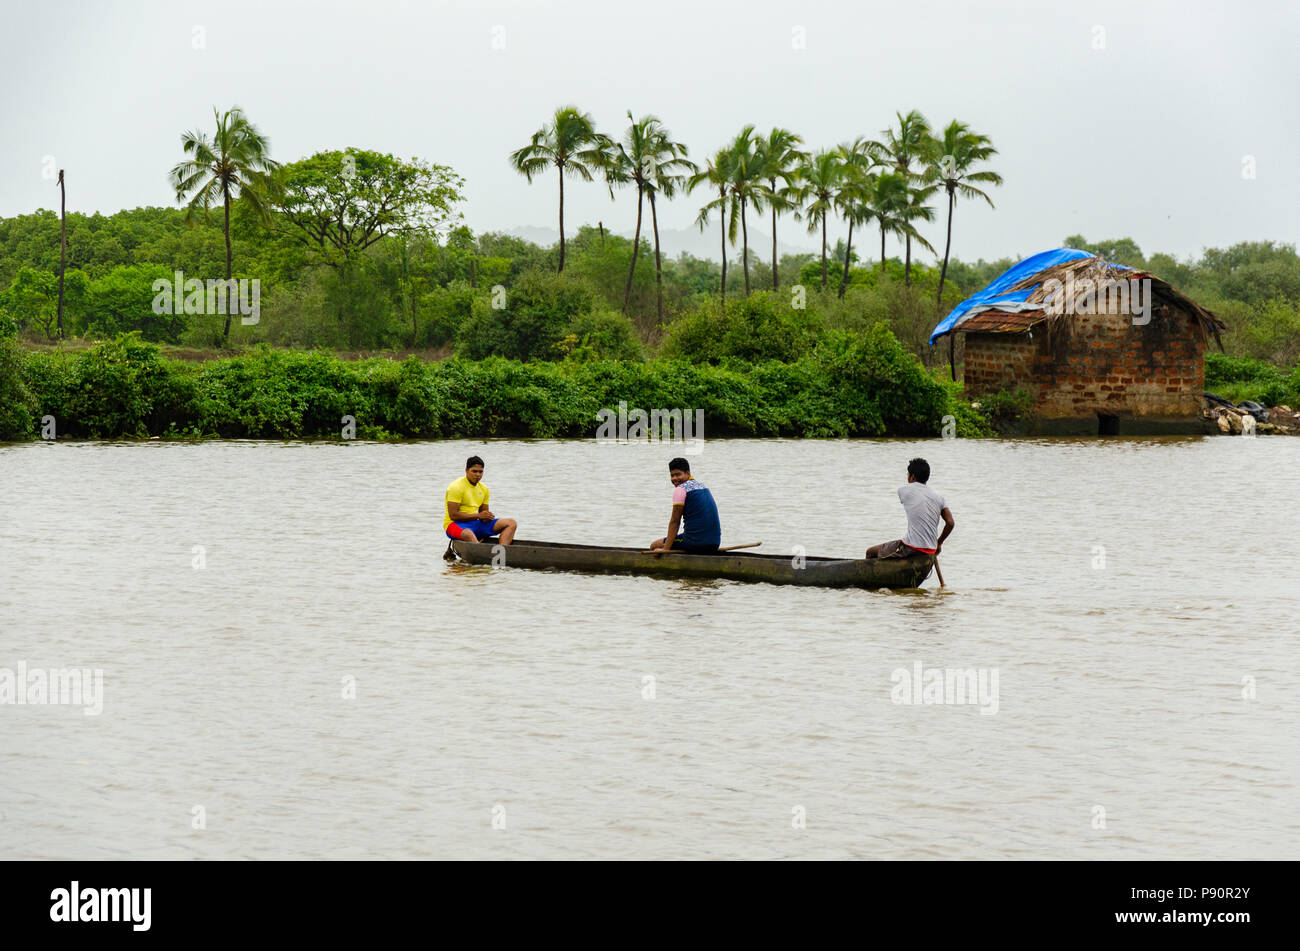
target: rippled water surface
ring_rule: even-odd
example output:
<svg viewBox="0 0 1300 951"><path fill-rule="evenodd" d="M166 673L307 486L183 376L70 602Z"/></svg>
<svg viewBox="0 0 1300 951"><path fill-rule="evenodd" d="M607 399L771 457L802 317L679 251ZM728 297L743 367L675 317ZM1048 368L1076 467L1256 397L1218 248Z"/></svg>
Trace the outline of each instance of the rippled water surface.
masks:
<svg viewBox="0 0 1300 951"><path fill-rule="evenodd" d="M494 512L519 519L521 538L637 545L664 534L671 490L664 449L576 442L45 444L0 447L0 668L102 668L103 713L90 717L74 706L0 705L0 858L694 857L699 858L1294 858L1300 851L1300 650L1300 440L1265 438L1009 441L710 441L692 467L720 501L725 544L761 540L763 552L858 556L867 545L898 537L905 523L896 494L909 456L925 454L958 524L940 560L948 586L892 594L453 566L442 562L441 493L474 450L485 456ZM970 704L897 704L893 672L917 665L997 673L997 712Z"/></svg>

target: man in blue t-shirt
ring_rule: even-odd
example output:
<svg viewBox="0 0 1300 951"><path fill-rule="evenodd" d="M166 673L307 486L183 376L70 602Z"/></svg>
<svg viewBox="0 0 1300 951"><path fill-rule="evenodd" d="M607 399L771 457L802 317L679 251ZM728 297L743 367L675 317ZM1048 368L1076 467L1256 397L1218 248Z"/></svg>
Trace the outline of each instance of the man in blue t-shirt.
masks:
<svg viewBox="0 0 1300 951"><path fill-rule="evenodd" d="M716 554L720 543L720 521L716 504L710 490L702 483L692 477L687 459L676 457L669 462L670 479L674 487L671 516L667 536L651 543L651 550L673 549L695 554ZM679 537L678 530L684 520L685 524Z"/></svg>

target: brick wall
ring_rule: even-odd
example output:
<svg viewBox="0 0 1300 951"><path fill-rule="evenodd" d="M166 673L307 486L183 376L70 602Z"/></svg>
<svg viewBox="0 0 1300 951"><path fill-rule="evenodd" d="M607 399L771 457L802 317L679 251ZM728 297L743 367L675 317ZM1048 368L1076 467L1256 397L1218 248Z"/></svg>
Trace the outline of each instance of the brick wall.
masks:
<svg viewBox="0 0 1300 951"><path fill-rule="evenodd" d="M1204 346L1189 315L1180 309L1158 303L1147 326L1135 326L1128 314L1075 315L1064 318L1058 329L1050 331L1044 322L1028 333L966 333L964 375L967 395L973 396L998 390L1022 388L1034 393L1037 413L1044 418L1083 417L1100 413L1124 416L1194 417L1199 414L1204 382Z"/></svg>

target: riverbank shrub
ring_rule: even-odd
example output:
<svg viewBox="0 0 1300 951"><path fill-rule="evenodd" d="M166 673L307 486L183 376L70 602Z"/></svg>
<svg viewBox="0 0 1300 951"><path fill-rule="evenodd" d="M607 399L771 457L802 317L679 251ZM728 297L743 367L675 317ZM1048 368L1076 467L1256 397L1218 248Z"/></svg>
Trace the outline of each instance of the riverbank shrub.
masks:
<svg viewBox="0 0 1300 951"><path fill-rule="evenodd" d="M487 296L475 297L470 314L461 324L456 333L456 355L464 359L473 360L501 357L522 361L559 359L563 356L557 345L566 336L573 320L597 310L597 292L587 281L567 275L532 271L521 275L515 286L507 291L503 286Z"/></svg>
<svg viewBox="0 0 1300 951"><path fill-rule="evenodd" d="M989 393L981 394L975 402L979 404L977 408L982 415L995 425L1013 423L1031 412L1034 405L1034 397L1031 392L1022 388L1004 389Z"/></svg>
<svg viewBox="0 0 1300 951"><path fill-rule="evenodd" d="M41 352L29 354L24 369L25 381L37 400L37 416L53 416L58 436L101 438L154 435L189 412L194 391L187 384L187 368L182 364L161 359L157 345L141 339L138 330L79 352Z"/></svg>
<svg viewBox="0 0 1300 951"><path fill-rule="evenodd" d="M725 307L715 300L707 302L667 325L660 353L667 358L716 364L728 357L755 363L770 360L793 362L809 353L827 326L819 313L806 307L793 307L789 300L769 292L760 292L743 299L728 302Z"/></svg>
<svg viewBox="0 0 1300 951"><path fill-rule="evenodd" d="M1249 357L1231 356L1209 351L1206 356L1205 390L1237 404L1247 399L1269 407L1284 404L1296 407L1300 402L1300 364L1289 371L1270 362Z"/></svg>
<svg viewBox="0 0 1300 951"><path fill-rule="evenodd" d="M323 352L283 350L260 345L240 355L198 362L169 359L135 333L85 349L24 352L10 346L8 363L0 362L0 392L6 395L8 438L30 438L41 415L54 415L61 436L96 438L193 435L233 438L341 438L346 417L352 417L358 438L589 437L595 434L599 409L703 410L706 437L939 436L949 414L957 419L957 436L981 435L960 395L960 386L936 379L879 324L862 334L831 331L800 359L748 361L729 356L715 365L676 359L639 360L573 359L526 362L499 357L426 363L416 358L345 361ZM588 340L601 328L598 309Z"/></svg>
<svg viewBox="0 0 1300 951"><path fill-rule="evenodd" d="M17 328L16 323L0 312L0 441L23 440L31 437L34 430L37 402L24 377L25 356L14 338Z"/></svg>

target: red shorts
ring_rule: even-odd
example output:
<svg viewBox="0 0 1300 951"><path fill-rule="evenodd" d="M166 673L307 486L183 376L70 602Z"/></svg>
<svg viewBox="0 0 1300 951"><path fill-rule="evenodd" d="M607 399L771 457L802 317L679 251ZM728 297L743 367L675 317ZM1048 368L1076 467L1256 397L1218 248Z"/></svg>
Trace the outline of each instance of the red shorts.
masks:
<svg viewBox="0 0 1300 951"><path fill-rule="evenodd" d="M936 551L916 548L905 544L900 540L893 540L882 545L878 557L882 558L899 557L909 557L915 555L934 555Z"/></svg>
<svg viewBox="0 0 1300 951"><path fill-rule="evenodd" d="M480 542L498 533L494 530L500 519L491 520L478 520L471 522L452 522L446 527L445 534L452 539L460 539L466 530L471 531Z"/></svg>

